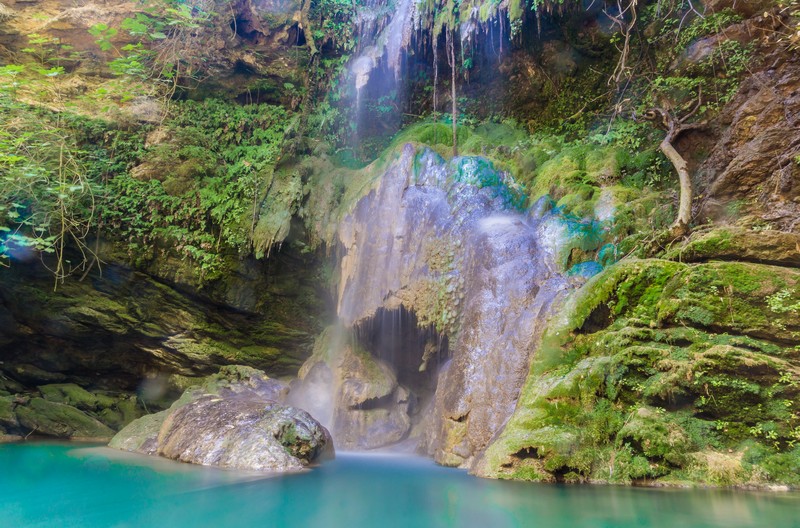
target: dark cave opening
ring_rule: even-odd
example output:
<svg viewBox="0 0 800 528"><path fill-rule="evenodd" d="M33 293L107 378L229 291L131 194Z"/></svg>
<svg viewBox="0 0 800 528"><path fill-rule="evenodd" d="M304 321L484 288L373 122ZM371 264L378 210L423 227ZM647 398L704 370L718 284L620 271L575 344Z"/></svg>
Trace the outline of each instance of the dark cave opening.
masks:
<svg viewBox="0 0 800 528"><path fill-rule="evenodd" d="M442 334L432 325L420 325L415 313L401 306L395 309L379 308L372 317L356 325L353 330L356 341L374 357L390 366L393 370L399 383L407 388L424 402L435 393L439 368L449 357L449 341L447 336Z"/></svg>

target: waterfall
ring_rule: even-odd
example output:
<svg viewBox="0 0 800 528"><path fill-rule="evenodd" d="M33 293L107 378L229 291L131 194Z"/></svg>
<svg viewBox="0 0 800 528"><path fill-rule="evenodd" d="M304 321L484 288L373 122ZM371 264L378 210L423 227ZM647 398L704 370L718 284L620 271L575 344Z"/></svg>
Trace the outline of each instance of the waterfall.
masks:
<svg viewBox="0 0 800 528"><path fill-rule="evenodd" d="M355 34L359 46L357 55L350 63L348 70L350 77L353 81L356 95L355 108L357 121L361 119L363 92L374 73L380 68L386 69L393 74L378 81L380 96L386 96L393 90L397 90L402 73L402 53L409 46L413 27L413 19L416 5L414 0L399 0L392 10L387 10L388 5L380 1L369 2L359 10Z"/></svg>
<svg viewBox="0 0 800 528"><path fill-rule="evenodd" d="M447 162L432 151L407 145L371 191L361 199L337 229L343 249L337 311L339 322L334 331L346 336L333 345L329 335L300 373L312 385L322 379L332 396L333 408L328 412L332 433L339 448L372 448L408 438L443 464L467 466L486 446L512 412L550 304L565 288L565 281L558 272L550 245L540 243L547 220L519 210L523 199L511 177L494 169L486 159L464 156Z"/></svg>

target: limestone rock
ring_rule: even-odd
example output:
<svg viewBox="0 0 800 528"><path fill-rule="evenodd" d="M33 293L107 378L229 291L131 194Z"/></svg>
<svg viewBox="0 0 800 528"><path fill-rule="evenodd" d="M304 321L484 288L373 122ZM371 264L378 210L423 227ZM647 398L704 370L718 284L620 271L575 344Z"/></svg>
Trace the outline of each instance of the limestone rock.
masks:
<svg viewBox="0 0 800 528"><path fill-rule="evenodd" d="M425 432L424 448L441 464L469 466L475 455L483 450L513 411L518 394L528 372L529 356L540 336L540 324L555 296L565 289L547 241L553 238L542 231L545 221L522 215L514 181L480 157L459 157L447 162L428 149L419 151L406 144L398 160L391 165L369 193L358 202L339 227L339 240L343 248L337 313L344 324L360 329L380 322L381 313L410 311L418 325L449 337L452 356L435 385L434 418ZM347 401L338 400L335 415L340 422L347 415L350 424L363 431L372 430L374 417L357 416L358 409L346 410ZM427 362L424 352L414 370L436 372L446 357ZM374 389L350 381L350 396L358 390ZM377 400L368 407L390 410L386 400ZM386 414L380 421L398 427L400 422ZM407 358L409 349L396 351L399 358ZM396 359L395 369L408 359ZM332 427L338 442L338 426Z"/></svg>
<svg viewBox="0 0 800 528"><path fill-rule="evenodd" d="M298 470L322 457L330 448L331 442L326 430L307 413L299 409L284 406L274 402L205 396L182 407L167 416L159 434L157 453L164 457L185 462L238 469L274 471L285 471Z"/></svg>
<svg viewBox="0 0 800 528"><path fill-rule="evenodd" d="M716 228L710 231L693 233L686 243L669 251L665 257L684 262L698 262L708 260L739 260L787 266L800 267L800 234L770 230L756 230L732 226Z"/></svg>
<svg viewBox="0 0 800 528"><path fill-rule="evenodd" d="M331 333L337 330L329 328L320 339L322 351L310 359L301 372L300 379L292 388L289 394L289 402L318 412L321 419L328 423L339 447L346 449L372 449L398 442L406 438L411 428L409 391L398 383L395 373L386 363L372 357L369 352L353 344L345 344L327 341Z"/></svg>
<svg viewBox="0 0 800 528"><path fill-rule="evenodd" d="M21 405L16 408L15 412L20 425L35 434L74 439L109 439L114 435L114 431L102 423L79 410L65 404L50 402L41 398L34 398L26 405Z"/></svg>
<svg viewBox="0 0 800 528"><path fill-rule="evenodd" d="M192 386L167 410L140 418L127 426L111 440L109 447L151 455L156 455L185 462L237 469L268 471L293 471L333 456L333 443L328 431L306 412L300 409L284 405L274 400L285 398L287 386L255 369L239 366L224 367L218 374L207 377L200 385Z"/></svg>
<svg viewBox="0 0 800 528"><path fill-rule="evenodd" d="M98 405L98 400L96 396L77 385L73 384L51 384L38 387L43 398L51 402L67 404L82 410L95 410Z"/></svg>

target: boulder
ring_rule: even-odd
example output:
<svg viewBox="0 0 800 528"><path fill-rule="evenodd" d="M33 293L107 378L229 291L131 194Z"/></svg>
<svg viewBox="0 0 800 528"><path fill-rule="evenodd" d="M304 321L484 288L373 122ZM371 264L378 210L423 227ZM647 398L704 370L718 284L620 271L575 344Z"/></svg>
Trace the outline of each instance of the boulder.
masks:
<svg viewBox="0 0 800 528"><path fill-rule="evenodd" d="M135 420L117 434L108 445L113 448L150 455L156 455L184 462L235 469L279 472L294 471L333 456L333 442L327 430L305 411L281 403L289 388L284 383L271 379L262 372L248 367L230 366L224 368L217 374L207 377L201 384L187 388L181 397L167 410Z"/></svg>
<svg viewBox="0 0 800 528"><path fill-rule="evenodd" d="M172 459L191 463L237 469L268 471L288 471L299 470L321 458L330 451L332 442L327 431L306 412L296 408L284 406L276 402L230 398L209 395L194 401L169 414L161 428L158 438L157 454Z"/></svg>

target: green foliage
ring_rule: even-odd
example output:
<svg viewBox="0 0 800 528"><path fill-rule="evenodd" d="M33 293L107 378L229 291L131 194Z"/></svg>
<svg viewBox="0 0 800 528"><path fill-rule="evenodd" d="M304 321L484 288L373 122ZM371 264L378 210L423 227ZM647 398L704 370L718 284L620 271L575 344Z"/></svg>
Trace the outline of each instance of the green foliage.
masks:
<svg viewBox="0 0 800 528"><path fill-rule="evenodd" d="M650 82L639 108L640 112L652 107L671 107L680 114L696 101L701 100L698 116L717 110L733 96L738 88L740 78L747 68L752 56L752 46L742 44L725 36L723 30L741 21L741 17L730 10L725 10L702 17L698 16L688 25L681 25L685 13L681 11L659 18L655 4L649 7L644 19L661 24L659 33L649 39L649 43L656 46L657 72Z"/></svg>
<svg viewBox="0 0 800 528"><path fill-rule="evenodd" d="M89 28L88 33L97 38L96 42L102 51L107 51L112 50L113 46L111 39L117 35L118 31L117 29L110 27L106 24L102 23L98 23Z"/></svg>
<svg viewBox="0 0 800 528"><path fill-rule="evenodd" d="M226 249L245 255L251 248L251 236L264 198L271 184L273 167L280 153L288 116L283 108L261 104L240 106L216 100L207 100L201 103L190 101L176 104L174 115L165 122L169 140L153 147L144 157L144 167L158 168L159 178L137 178L130 174L118 174L110 183L110 193L116 197L104 207L104 217L118 237L126 241L132 258L147 260L155 247L170 247L180 256L196 264L198 279L205 281L219 278L223 268Z"/></svg>
<svg viewBox="0 0 800 528"><path fill-rule="evenodd" d="M800 300L796 300L796 296L793 296L791 292L787 289L783 289L767 297L767 304L772 311L776 313L789 313L796 314L800 313Z"/></svg>
<svg viewBox="0 0 800 528"><path fill-rule="evenodd" d="M108 52L113 51L114 57L108 64L113 75L130 77L138 81L146 81L159 87L168 97L172 96L181 81L198 80L206 59L207 47L200 29L211 25L216 14L203 9L201 5L174 2L170 0L159 0L144 13L139 13L122 21L118 29L103 23L96 24L89 29L89 33L97 38L96 42L102 51ZM139 41L134 43L128 43L117 50L112 41L121 29ZM134 95L122 93L123 101Z"/></svg>
<svg viewBox="0 0 800 528"><path fill-rule="evenodd" d="M742 17L736 13L731 9L724 9L720 11L711 13L701 17L696 17L687 27L679 28L674 26L669 28L665 27L661 28L661 36L668 36L676 39L678 49L684 49L699 38L716 34L729 26L742 21ZM651 6L651 10L657 6Z"/></svg>
<svg viewBox="0 0 800 528"><path fill-rule="evenodd" d="M84 147L79 140L80 130L86 123L81 120L67 120L58 114L32 108L0 94L0 119L4 124L0 129L0 252L0 264L8 265L13 259L30 260L38 255L54 274L57 284L72 272L85 267L92 255L86 239L95 224L96 208L100 187L94 171L97 165L92 150ZM77 258L70 259L67 255L69 249L77 251Z"/></svg>
<svg viewBox="0 0 800 528"><path fill-rule="evenodd" d="M357 42L353 22L356 12L357 3L349 0L312 0L311 4L310 17L317 22L313 35L315 41L319 41L317 46L329 42L341 50L350 51L354 49Z"/></svg>

